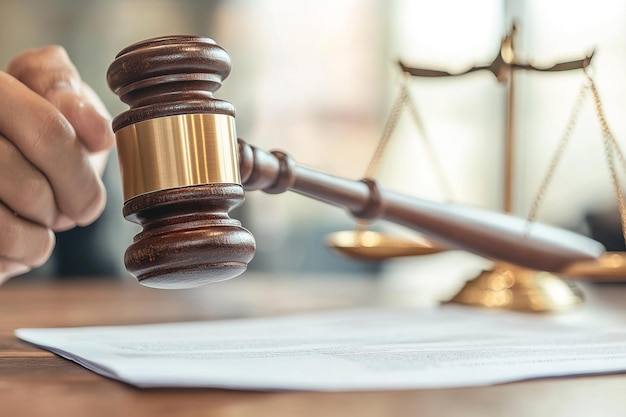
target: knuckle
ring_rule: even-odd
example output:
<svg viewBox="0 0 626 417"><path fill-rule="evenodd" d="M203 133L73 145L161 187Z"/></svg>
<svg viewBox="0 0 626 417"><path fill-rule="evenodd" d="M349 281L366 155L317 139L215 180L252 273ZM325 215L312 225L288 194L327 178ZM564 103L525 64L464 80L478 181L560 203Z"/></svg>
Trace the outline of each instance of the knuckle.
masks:
<svg viewBox="0 0 626 417"><path fill-rule="evenodd" d="M50 111L46 111L43 116L42 123L42 127L44 131L48 132L51 137L56 137L66 138L72 136L73 130L65 118L60 111L55 109Z"/></svg>
<svg viewBox="0 0 626 417"><path fill-rule="evenodd" d="M18 201L17 202L17 207L34 208L48 207L50 204L46 204L52 197L48 184L43 175L36 175L34 176L30 176L21 180L19 186L19 192L16 197Z"/></svg>
<svg viewBox="0 0 626 417"><path fill-rule="evenodd" d="M34 149L38 149L47 145L52 146L58 146L68 142L74 137L74 133L72 127L63 115L55 109L48 109L40 115L39 124L33 136L31 145Z"/></svg>

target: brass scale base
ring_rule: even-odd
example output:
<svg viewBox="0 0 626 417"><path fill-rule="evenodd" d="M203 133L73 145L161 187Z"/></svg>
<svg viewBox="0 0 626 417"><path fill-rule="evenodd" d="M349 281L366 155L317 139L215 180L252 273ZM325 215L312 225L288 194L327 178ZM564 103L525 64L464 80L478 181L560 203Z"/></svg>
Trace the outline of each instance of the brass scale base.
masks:
<svg viewBox="0 0 626 417"><path fill-rule="evenodd" d="M582 293L577 287L555 275L544 271L536 271L505 263L496 263L492 270L484 271L475 278L467 282L464 286L449 302L472 306L481 307L507 309L518 311L539 312L548 312L569 310L581 304L584 298Z"/></svg>
<svg viewBox="0 0 626 417"><path fill-rule="evenodd" d="M477 277L467 282L463 287L449 302L481 307L509 309L518 311L541 312L551 312L568 310L579 306L584 300L583 294L575 284L568 280L592 280L604 282L609 282L614 280L621 281L626 277L626 253L620 252L608 252L596 262L581 262L568 267L563 273L564 277L541 271L535 271L514 265L499 262L495 264L492 270L484 271Z"/></svg>

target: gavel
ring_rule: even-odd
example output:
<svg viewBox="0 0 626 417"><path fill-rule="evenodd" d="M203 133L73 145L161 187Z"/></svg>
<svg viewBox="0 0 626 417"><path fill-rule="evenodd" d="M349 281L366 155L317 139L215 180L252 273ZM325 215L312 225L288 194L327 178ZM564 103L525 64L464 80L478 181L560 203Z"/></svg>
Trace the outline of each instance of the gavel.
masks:
<svg viewBox="0 0 626 417"><path fill-rule="evenodd" d="M244 201L244 191L261 190L274 195L288 190L346 209L356 218L369 220L382 219L416 230L446 248L463 250L485 257L544 271L557 272L574 262L597 259L605 250L598 242L570 231L539 223L530 224L522 218L481 208L435 202L386 190L371 179L353 180L339 177L299 165L283 151L267 152L237 139L235 131L235 110L232 104L214 97L214 93L229 74L231 67L228 53L211 39L197 36L167 36L140 41L122 50L107 70L107 81L110 87L130 108L113 119L124 194L123 216L143 227L126 251L124 259L127 270L146 286L160 288L188 288L232 278L242 274L253 257L256 247L253 235L237 220L229 217L229 212Z"/></svg>

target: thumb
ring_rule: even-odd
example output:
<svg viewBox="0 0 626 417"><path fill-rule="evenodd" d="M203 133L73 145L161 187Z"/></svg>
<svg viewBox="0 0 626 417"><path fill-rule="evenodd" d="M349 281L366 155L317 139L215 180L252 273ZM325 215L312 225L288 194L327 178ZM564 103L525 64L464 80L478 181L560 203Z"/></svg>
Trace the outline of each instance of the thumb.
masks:
<svg viewBox="0 0 626 417"><path fill-rule="evenodd" d="M111 126L110 117L106 109L98 97L89 86L81 82L81 90L78 92L70 91L63 88L54 89L49 91L46 98L57 107L75 129L77 135L88 151L92 153L109 150L113 146L115 139Z"/></svg>
<svg viewBox="0 0 626 417"><path fill-rule="evenodd" d="M110 149L114 143L114 136L110 126L110 117L101 101L93 91L83 82L77 70L69 58L64 48L57 46L49 46L41 48L28 50L15 58L8 65L7 72L16 78L35 92L55 105L73 126L78 137L86 148L92 153Z"/></svg>

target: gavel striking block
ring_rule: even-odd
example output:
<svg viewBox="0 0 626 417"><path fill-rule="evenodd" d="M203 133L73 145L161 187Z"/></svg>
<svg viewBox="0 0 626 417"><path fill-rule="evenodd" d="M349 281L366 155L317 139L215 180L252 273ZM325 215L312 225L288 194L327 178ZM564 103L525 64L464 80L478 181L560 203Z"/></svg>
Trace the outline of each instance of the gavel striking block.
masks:
<svg viewBox="0 0 626 417"><path fill-rule="evenodd" d="M108 85L130 108L113 119L125 201L123 211L125 218L142 226L143 230L137 234L125 254L126 268L144 285L161 288L187 288L231 278L244 272L255 251L254 237L238 221L229 217L229 212L244 201L244 191L259 190L277 194L288 190L347 209L357 218L387 220L421 232L445 247L457 249L535 269L556 272L574 262L599 258L604 248L597 242L572 232L541 224L528 225L524 219L482 209L434 202L387 191L368 178L358 182L299 166L286 154L279 151L267 152L238 140L235 131L235 111L232 104L214 97L214 93L228 75L231 69L229 55L211 39L193 36L169 36L146 40L127 47L118 54L107 73Z"/></svg>

